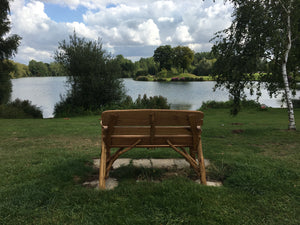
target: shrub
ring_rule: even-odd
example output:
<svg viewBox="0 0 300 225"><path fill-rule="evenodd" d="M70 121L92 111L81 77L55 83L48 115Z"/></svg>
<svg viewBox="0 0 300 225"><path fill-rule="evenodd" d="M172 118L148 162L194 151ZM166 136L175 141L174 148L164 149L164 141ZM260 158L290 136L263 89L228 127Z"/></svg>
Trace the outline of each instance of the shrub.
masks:
<svg viewBox="0 0 300 225"><path fill-rule="evenodd" d="M166 69L162 69L158 74L157 72L157 77L162 78L166 78L168 75L168 71Z"/></svg>
<svg viewBox="0 0 300 225"><path fill-rule="evenodd" d="M74 116L89 115L94 113L90 112L92 111L86 110L81 106L75 106L75 105L71 103L71 99L69 98L65 98L67 99L63 99L55 105L54 110L54 116L55 118L70 117Z"/></svg>
<svg viewBox="0 0 300 225"><path fill-rule="evenodd" d="M136 81L148 81L148 78L145 76L138 76L136 79Z"/></svg>
<svg viewBox="0 0 300 225"><path fill-rule="evenodd" d="M90 41L83 38L79 38L74 31L73 36L69 36L69 41L63 41L59 43L58 49L55 53L55 57L56 62L62 65L68 76L67 82L71 88L65 100L62 99L62 104L59 106L64 108L63 112L67 112L72 107L71 112L80 111L83 107L84 111L97 110L102 105L110 104L114 102L120 102L125 92L122 80L119 79L121 71L120 72L120 67L117 61L112 59L111 55L104 50L100 39L97 41ZM55 114L59 114L57 111Z"/></svg>
<svg viewBox="0 0 300 225"><path fill-rule="evenodd" d="M147 76L148 75L148 71L146 70L140 70L136 72L136 77L143 76Z"/></svg>
<svg viewBox="0 0 300 225"><path fill-rule="evenodd" d="M162 82L167 80L163 78L158 78L154 80L157 81Z"/></svg>
<svg viewBox="0 0 300 225"><path fill-rule="evenodd" d="M194 79L197 81L203 81L205 80L201 77L197 78Z"/></svg>
<svg viewBox="0 0 300 225"><path fill-rule="evenodd" d="M294 99L292 100L294 108L300 108L300 99Z"/></svg>
<svg viewBox="0 0 300 225"><path fill-rule="evenodd" d="M142 99L140 95L139 96L136 100L133 105L134 108L145 109L169 109L170 107L170 106L167 102L167 98L161 96L157 96L149 97L149 99L145 93Z"/></svg>
<svg viewBox="0 0 300 225"><path fill-rule="evenodd" d="M16 100L5 105L0 105L0 118L8 118L6 119L13 118L43 118L42 111L37 106L33 105L32 104L29 100L24 100L16 99Z"/></svg>
<svg viewBox="0 0 300 225"><path fill-rule="evenodd" d="M165 98L161 96L156 96L150 97L148 98L146 94L145 94L142 98L140 94L137 99L133 102L132 98L129 96L126 97L120 105L116 106L110 105L112 106L106 107L105 106L105 110L108 109L168 109L171 107L170 106L167 101L167 98Z"/></svg>
<svg viewBox="0 0 300 225"><path fill-rule="evenodd" d="M228 108L228 109L232 107L234 101L230 100L225 102L209 101L203 102L201 107L200 110L204 110L210 108L218 109L219 108ZM261 107L260 103L257 102L253 100L242 100L241 103L241 107L244 108L250 109L252 108L260 110L265 110L268 108L266 107Z"/></svg>

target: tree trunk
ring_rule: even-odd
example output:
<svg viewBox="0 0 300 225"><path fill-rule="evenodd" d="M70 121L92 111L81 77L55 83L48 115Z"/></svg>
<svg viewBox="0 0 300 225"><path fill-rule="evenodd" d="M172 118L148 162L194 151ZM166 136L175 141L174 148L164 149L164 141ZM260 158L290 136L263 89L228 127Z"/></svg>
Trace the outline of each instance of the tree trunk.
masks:
<svg viewBox="0 0 300 225"><path fill-rule="evenodd" d="M288 129L291 130L296 130L296 126L295 122L293 105L292 100L292 96L289 85L287 70L287 64L290 50L292 45L291 34L291 29L290 14L291 4L293 3L290 3L287 13L287 21L288 37L288 41L286 49L284 56L284 59L282 65L282 72L285 90L285 96L288 109L289 122Z"/></svg>

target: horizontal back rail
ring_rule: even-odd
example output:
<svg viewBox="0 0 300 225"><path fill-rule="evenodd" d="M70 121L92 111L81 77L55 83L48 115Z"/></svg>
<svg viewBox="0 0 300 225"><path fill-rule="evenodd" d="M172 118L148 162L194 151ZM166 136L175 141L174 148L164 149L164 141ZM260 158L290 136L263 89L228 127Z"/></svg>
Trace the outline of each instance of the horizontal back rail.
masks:
<svg viewBox="0 0 300 225"><path fill-rule="evenodd" d="M195 117L195 123L201 127L204 115L201 111L174 110L164 110L148 109L143 110L112 110L106 111L102 113L102 123L104 126L108 126L113 116L117 119L115 126L149 126L154 123L160 126L189 126L190 124L189 117Z"/></svg>
<svg viewBox="0 0 300 225"><path fill-rule="evenodd" d="M102 113L102 125L104 140L110 147L118 147L123 145L125 147L129 146L138 139L142 140L136 147L143 146L166 146L167 140L172 141L173 144L177 146L193 146L195 137L200 138L201 132L201 127L203 119L203 113L199 111L173 110L110 110Z"/></svg>

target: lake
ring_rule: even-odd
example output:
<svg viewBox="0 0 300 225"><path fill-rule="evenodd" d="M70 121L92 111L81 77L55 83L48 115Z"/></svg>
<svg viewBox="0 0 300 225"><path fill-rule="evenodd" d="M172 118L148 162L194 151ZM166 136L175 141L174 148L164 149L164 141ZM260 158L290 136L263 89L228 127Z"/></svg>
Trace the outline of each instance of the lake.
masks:
<svg viewBox="0 0 300 225"><path fill-rule="evenodd" d="M158 82L136 81L129 79L123 79L125 88L127 92L127 95L131 96L134 100L140 95L147 94L148 98L150 96L160 95L166 97L171 106L172 109L182 109L195 110L201 107L203 101L213 100L220 101L227 101L229 98L228 92L224 90L218 90L213 93L213 89L215 82L211 81L205 82ZM54 105L60 101L60 96L62 96L66 93L68 88L65 83L67 77L33 77L29 78L12 79L13 88L12 95L12 100L18 98L24 100L30 100L35 105L41 108L44 118L49 118L53 117ZM262 95L259 102L270 107L281 107L281 94L276 98L270 98L266 90L262 90ZM248 99L256 99L256 96L250 96L248 89L247 91ZM296 97L300 96L299 90Z"/></svg>

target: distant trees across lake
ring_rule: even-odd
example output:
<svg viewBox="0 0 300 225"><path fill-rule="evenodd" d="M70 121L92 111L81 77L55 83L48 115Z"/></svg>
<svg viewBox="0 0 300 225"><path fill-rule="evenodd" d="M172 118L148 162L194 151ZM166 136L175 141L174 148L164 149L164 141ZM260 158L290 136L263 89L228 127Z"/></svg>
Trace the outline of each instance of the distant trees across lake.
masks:
<svg viewBox="0 0 300 225"><path fill-rule="evenodd" d="M13 66L13 70L10 74L11 78L32 77L37 77L56 76L66 76L66 74L64 70L60 64L55 62L47 63L46 63L39 61L31 60L28 65L27 65L12 61L11 62Z"/></svg>
<svg viewBox="0 0 300 225"><path fill-rule="evenodd" d="M164 74L166 70L170 71L174 75L178 75L183 72L189 73L198 76L206 76L210 75L215 60L210 52L201 52L195 53L187 47L182 46L178 46L172 51L173 56L170 59L167 67L155 58L155 52L153 57L143 58L135 62L126 58L120 54L112 58L120 67L120 78L132 78L134 79L140 76L144 76L151 75L159 77ZM40 61L32 60L27 65L9 60L13 65L13 70L10 74L10 78L33 77L58 76L66 76L66 73L60 64L56 62L46 63ZM156 49L164 49L166 46L161 46ZM161 57L165 57L163 50L161 53ZM176 52L177 58L175 56Z"/></svg>
<svg viewBox="0 0 300 225"><path fill-rule="evenodd" d="M136 79L150 75L157 80L175 77L180 77L181 74L187 74L194 75L198 77L208 76L212 75L214 66L216 59L211 52L200 52L194 53L192 50L185 46L178 46L173 48L168 45L164 46L159 46L154 52L153 57L144 58L140 58L140 60L134 62L120 54L110 59L120 67L120 78L131 78ZM66 76L66 73L61 65L56 62L46 63L39 61L31 60L27 65L16 62L10 60L13 66L13 70L10 74L11 78L32 77L61 76ZM267 61L261 61L259 69L261 71L267 71L269 66Z"/></svg>

